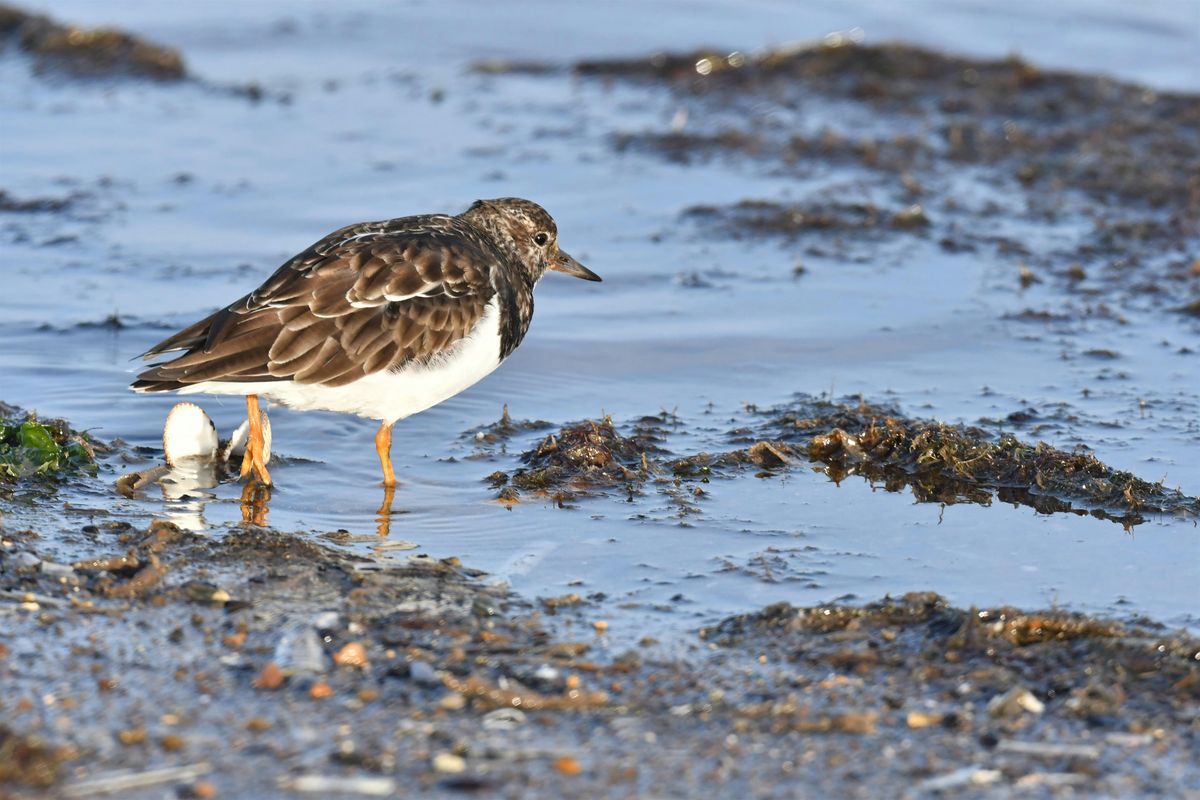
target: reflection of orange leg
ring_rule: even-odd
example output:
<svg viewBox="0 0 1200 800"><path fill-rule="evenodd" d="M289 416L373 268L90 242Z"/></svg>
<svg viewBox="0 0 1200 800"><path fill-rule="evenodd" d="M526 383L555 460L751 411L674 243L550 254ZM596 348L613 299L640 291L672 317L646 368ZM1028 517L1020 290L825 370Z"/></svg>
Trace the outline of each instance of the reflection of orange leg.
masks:
<svg viewBox="0 0 1200 800"><path fill-rule="evenodd" d="M387 537L390 532L390 524L392 512L392 505L394 500L395 490L394 486L385 486L384 499L377 513L377 532L380 537Z"/></svg>
<svg viewBox="0 0 1200 800"><path fill-rule="evenodd" d="M396 482L390 455L392 425L381 422L381 426L375 437L375 442L377 451L383 471L384 477L383 486L388 487L394 487Z"/></svg>
<svg viewBox="0 0 1200 800"><path fill-rule="evenodd" d="M267 516L269 512L268 503L270 499L270 487L261 483L251 481L244 486L241 498L242 523L247 525L251 524L264 527L267 525Z"/></svg>
<svg viewBox="0 0 1200 800"><path fill-rule="evenodd" d="M271 479L264 462L265 443L262 422L262 414L259 408L257 394L246 395L249 432L240 473L241 477L245 477L253 471L255 477L262 483L266 485L271 485Z"/></svg>

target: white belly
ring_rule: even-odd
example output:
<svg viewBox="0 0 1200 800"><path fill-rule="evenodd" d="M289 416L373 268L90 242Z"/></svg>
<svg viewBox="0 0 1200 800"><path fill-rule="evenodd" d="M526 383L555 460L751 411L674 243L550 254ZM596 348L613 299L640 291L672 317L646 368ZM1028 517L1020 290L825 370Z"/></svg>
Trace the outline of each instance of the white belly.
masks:
<svg viewBox="0 0 1200 800"><path fill-rule="evenodd" d="M470 334L459 341L442 356L427 365L411 364L398 371L383 370L342 387L330 387L284 381L234 382L207 382L180 389L179 394L199 393L237 395L256 394L271 401L299 410L323 410L354 414L391 423L427 409L461 392L495 370L500 363L499 311L497 301L492 301Z"/></svg>

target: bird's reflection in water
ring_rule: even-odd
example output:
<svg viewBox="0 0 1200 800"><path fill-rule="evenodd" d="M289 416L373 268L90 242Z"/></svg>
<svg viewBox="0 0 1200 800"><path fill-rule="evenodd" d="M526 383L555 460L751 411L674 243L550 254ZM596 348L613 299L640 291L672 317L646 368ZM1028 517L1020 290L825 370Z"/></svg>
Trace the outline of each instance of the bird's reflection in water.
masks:
<svg viewBox="0 0 1200 800"><path fill-rule="evenodd" d="M169 520L185 530L200 532L211 528L204 515L206 506L219 498L213 490L230 477L214 459L186 458L178 461L170 467L162 466L140 473L140 485L156 481L166 501L164 509ZM243 488L240 499L242 524L266 526L269 511L270 487L252 479Z"/></svg>
<svg viewBox="0 0 1200 800"><path fill-rule="evenodd" d="M200 532L211 528L204 515L206 505L219 499L213 489L234 477L211 460L197 459L185 459L170 467L162 466L138 473L140 486L157 482L165 499L164 510L168 519L183 529ZM243 486L240 497L241 524L267 527L272 487L252 479ZM404 511L394 511L395 486L386 486L382 502L376 512L376 533L381 540L390 536L393 516Z"/></svg>
<svg viewBox="0 0 1200 800"><path fill-rule="evenodd" d="M385 538L389 536L391 527L392 509L395 493L395 486L384 486L384 498L380 507L377 512L377 533L380 538Z"/></svg>
<svg viewBox="0 0 1200 800"><path fill-rule="evenodd" d="M183 529L198 532L206 530L209 526L204 517L204 509L209 502L216 499L216 494L212 491L221 481L214 463L210 460L190 459L181 460L172 467L166 469L158 481L165 500L173 501L165 504L168 519Z"/></svg>
<svg viewBox="0 0 1200 800"><path fill-rule="evenodd" d="M269 502L271 494L271 485L261 483L252 477L243 488L241 496L241 504L242 524L266 527L269 511Z"/></svg>

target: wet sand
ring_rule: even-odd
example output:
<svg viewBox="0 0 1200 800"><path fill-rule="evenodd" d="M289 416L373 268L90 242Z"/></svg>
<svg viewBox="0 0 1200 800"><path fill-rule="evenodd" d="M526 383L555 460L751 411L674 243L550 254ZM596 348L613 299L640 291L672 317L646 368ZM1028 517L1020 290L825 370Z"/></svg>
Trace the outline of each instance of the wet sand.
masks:
<svg viewBox="0 0 1200 800"><path fill-rule="evenodd" d="M91 556L71 565L39 560L37 533L5 533L0 591L10 604L3 648L6 722L0 733L4 780L17 798L47 788L59 796L159 796L165 788L187 796L378 795L418 791L437 797L481 791L509 796L692 796L709 793L773 796L797 791L864 798L897 791L918 796L941 790L1053 794L1064 789L1118 795L1177 794L1196 781L1195 708L1200 697L1199 640L1148 623L1122 624L1055 611L953 608L934 593L917 593L860 607L776 605L708 627L666 649L649 636L621 653L606 650L608 608L603 598L560 597L533 604L487 584L455 560L401 559L382 563L353 558L305 537L251 527L215 541L160 522L145 530L116 523L84 526L74 537Z"/></svg>

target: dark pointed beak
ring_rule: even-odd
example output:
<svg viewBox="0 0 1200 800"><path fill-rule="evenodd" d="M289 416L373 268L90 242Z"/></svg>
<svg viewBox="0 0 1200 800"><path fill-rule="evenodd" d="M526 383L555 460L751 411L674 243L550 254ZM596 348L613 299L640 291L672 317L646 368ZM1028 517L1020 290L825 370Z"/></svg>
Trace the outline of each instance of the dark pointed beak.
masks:
<svg viewBox="0 0 1200 800"><path fill-rule="evenodd" d="M567 274L580 279L597 282L602 281L601 277L582 265L575 259L564 251L559 250L556 258L550 260L549 269Z"/></svg>

